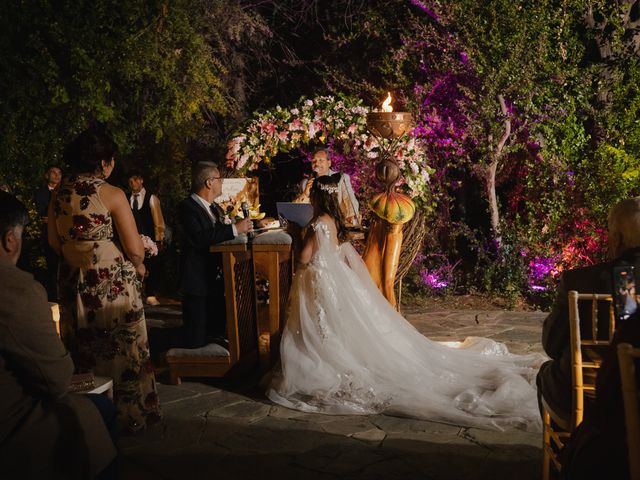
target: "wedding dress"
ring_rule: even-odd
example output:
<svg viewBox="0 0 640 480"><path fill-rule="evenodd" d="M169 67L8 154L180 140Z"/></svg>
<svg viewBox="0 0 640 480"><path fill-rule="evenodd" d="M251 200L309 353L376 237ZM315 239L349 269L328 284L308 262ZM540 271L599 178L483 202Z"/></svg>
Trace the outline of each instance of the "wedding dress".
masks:
<svg viewBox="0 0 640 480"><path fill-rule="evenodd" d="M541 424L536 395L535 376L544 357L539 354L521 356L510 354L504 345L485 338L469 338L456 349L426 338L399 314L378 291L359 255L349 243L338 245L334 225L318 219L313 225L318 247L309 264L296 272L288 307L287 322L281 342L281 367L274 373L267 395L274 403L298 410L331 414L370 414L385 413L454 423L460 425L499 428L514 426L531 430L541 430Z"/></svg>

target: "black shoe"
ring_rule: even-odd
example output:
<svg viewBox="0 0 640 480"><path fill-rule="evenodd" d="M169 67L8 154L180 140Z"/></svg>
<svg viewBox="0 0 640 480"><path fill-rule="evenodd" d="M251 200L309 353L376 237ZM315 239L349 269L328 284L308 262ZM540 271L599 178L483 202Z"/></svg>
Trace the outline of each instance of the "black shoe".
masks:
<svg viewBox="0 0 640 480"><path fill-rule="evenodd" d="M212 343L215 343L225 348L228 348L229 344L229 342L227 338L221 336L217 336L212 339Z"/></svg>

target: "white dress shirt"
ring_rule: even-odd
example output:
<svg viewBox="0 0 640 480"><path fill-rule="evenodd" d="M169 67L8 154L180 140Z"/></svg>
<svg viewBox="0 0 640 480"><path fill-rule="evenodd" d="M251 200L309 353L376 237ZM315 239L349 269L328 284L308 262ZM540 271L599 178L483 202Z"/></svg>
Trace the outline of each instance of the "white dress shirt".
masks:
<svg viewBox="0 0 640 480"><path fill-rule="evenodd" d="M211 219L214 225L219 222L214 215L210 208L212 204L205 199L195 193L192 193L191 196L192 199L202 206L202 207L207 213ZM234 237L238 236L237 230L235 224L232 223L231 225Z"/></svg>
<svg viewBox="0 0 640 480"><path fill-rule="evenodd" d="M155 241L163 241L166 227L161 208L160 201L156 195L151 194L149 200L149 204L154 225ZM138 206L138 210L142 207L146 194L146 190L144 187L137 193L132 193L130 200L130 204L132 211L134 208L134 201L137 195Z"/></svg>

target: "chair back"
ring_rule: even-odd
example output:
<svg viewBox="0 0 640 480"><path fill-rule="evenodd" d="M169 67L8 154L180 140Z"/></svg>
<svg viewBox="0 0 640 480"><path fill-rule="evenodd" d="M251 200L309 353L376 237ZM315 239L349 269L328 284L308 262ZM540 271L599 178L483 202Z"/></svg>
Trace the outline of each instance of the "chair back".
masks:
<svg viewBox="0 0 640 480"><path fill-rule="evenodd" d="M595 399L595 384L597 371L600 367L602 358L606 350L610 345L616 328L613 299L610 294L582 293L575 291L568 291L571 353L572 373L572 415L569 430L573 431L582 421L584 416L585 398ZM600 331L599 312L601 308L607 308L608 324L605 332ZM590 302L589 315L581 319L580 306L585 302Z"/></svg>
<svg viewBox="0 0 640 480"><path fill-rule="evenodd" d="M634 348L630 343L620 343L617 348L625 415L625 424L627 435L627 443L630 479L633 480L640 480L640 392L638 388L636 373L636 367L640 359L640 348Z"/></svg>

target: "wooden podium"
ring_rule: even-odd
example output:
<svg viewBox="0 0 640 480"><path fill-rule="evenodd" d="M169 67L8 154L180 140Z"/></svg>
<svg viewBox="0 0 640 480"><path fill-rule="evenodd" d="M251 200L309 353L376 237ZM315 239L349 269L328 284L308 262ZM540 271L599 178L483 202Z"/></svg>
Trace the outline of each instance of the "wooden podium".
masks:
<svg viewBox="0 0 640 480"><path fill-rule="evenodd" d="M293 269L293 259L291 243L266 243L275 240L266 236L262 242L258 236L252 245L254 268L256 283L256 309L260 368L266 372L278 359L281 334L284 326L287 302L292 281Z"/></svg>
<svg viewBox="0 0 640 480"><path fill-rule="evenodd" d="M293 271L290 238L287 234L289 243L270 243L274 237L283 242L283 237L264 234L256 237L252 244L236 242L211 246L211 252L221 254L225 289L225 299L228 351L217 345L211 345L198 349L170 349L166 356L172 383L179 384L182 377L219 377L244 372L257 366L258 360L262 369L267 370L276 358Z"/></svg>

